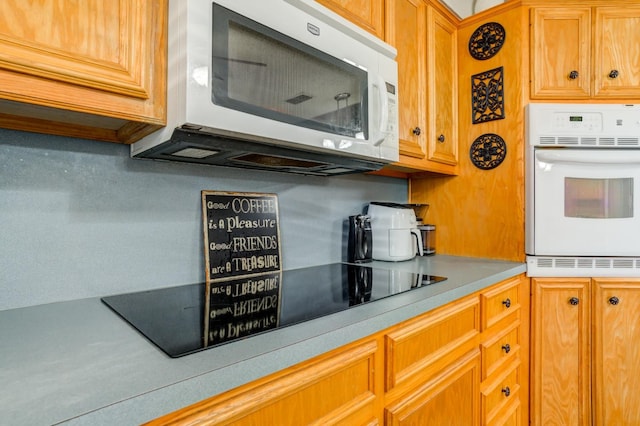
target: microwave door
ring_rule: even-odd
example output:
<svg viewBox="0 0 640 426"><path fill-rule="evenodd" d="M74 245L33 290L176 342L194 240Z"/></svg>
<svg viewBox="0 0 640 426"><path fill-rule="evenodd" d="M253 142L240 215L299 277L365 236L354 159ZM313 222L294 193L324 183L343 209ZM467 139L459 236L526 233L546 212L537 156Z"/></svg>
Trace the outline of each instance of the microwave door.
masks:
<svg viewBox="0 0 640 426"><path fill-rule="evenodd" d="M367 99L368 73L356 65L334 57L214 3L213 16L212 98L215 104L241 112L334 135L358 140L367 140L369 136Z"/></svg>
<svg viewBox="0 0 640 426"><path fill-rule="evenodd" d="M534 168L535 182L534 196L535 200L534 223L535 255L578 255L593 256L606 254L613 256L640 256L640 242L631 236L640 234L640 203L638 195L640 188L640 150L602 149L587 150L583 149L540 149L535 152Z"/></svg>

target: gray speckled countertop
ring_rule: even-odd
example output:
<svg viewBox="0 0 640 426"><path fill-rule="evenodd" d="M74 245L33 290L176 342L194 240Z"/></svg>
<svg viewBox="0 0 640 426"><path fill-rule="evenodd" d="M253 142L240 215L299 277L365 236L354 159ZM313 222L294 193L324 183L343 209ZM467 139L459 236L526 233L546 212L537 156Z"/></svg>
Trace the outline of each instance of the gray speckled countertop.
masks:
<svg viewBox="0 0 640 426"><path fill-rule="evenodd" d="M176 359L169 358L96 298L43 305L0 312L0 425L45 425L61 423L83 425L129 425L138 424L282 369L361 338L525 271L527 266L522 263L437 255L399 263L373 262L374 267L394 270L417 271L448 277L447 281L358 306L345 311L217 347Z"/></svg>

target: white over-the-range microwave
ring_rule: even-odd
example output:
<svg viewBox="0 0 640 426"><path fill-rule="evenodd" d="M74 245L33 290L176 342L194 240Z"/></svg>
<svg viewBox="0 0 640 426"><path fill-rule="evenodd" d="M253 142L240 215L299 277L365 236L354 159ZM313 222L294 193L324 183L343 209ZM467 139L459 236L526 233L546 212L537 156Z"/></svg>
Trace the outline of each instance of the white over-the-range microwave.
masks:
<svg viewBox="0 0 640 426"><path fill-rule="evenodd" d="M395 49L312 0L171 0L169 4L167 105L167 126L132 145L132 157L280 171L324 176L375 170L398 159L397 63Z"/></svg>

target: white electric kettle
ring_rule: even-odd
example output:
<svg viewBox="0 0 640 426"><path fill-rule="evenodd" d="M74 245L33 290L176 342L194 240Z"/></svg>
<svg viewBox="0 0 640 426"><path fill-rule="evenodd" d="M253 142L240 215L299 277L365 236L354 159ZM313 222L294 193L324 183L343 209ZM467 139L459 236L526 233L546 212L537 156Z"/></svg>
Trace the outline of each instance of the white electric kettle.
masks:
<svg viewBox="0 0 640 426"><path fill-rule="evenodd" d="M370 202L367 208L367 213L370 218L372 234L372 256L373 260L394 261L401 261L413 259L417 253L422 255L423 251L421 234L418 228L414 210L409 206L403 204L382 202Z"/></svg>

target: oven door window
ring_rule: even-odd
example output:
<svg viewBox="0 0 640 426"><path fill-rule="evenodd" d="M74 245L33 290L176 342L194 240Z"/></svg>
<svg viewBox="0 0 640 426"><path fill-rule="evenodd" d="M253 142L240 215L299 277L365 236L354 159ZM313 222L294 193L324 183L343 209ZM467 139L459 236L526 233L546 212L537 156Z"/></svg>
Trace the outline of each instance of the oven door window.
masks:
<svg viewBox="0 0 640 426"><path fill-rule="evenodd" d="M619 218L633 218L633 178L598 179L565 177L564 217L604 219Z"/></svg>
<svg viewBox="0 0 640 426"><path fill-rule="evenodd" d="M359 139L368 139L367 94L367 72L360 68L333 57L220 6L214 3L213 9L212 96L212 100L215 104L254 115L303 127Z"/></svg>

